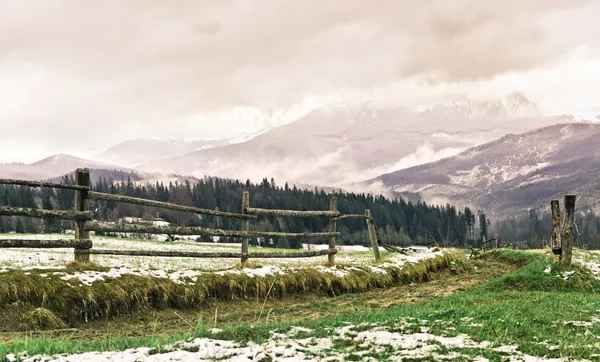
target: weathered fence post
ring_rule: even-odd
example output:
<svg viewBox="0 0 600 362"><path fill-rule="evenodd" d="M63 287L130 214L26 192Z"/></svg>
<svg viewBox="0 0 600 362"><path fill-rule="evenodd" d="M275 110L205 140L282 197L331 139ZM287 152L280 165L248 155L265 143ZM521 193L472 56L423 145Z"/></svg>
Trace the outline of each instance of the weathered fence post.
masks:
<svg viewBox="0 0 600 362"><path fill-rule="evenodd" d="M482 251L485 252L486 250L486 242L487 244L486 237L484 236L482 236Z"/></svg>
<svg viewBox="0 0 600 362"><path fill-rule="evenodd" d="M337 210L337 200L336 196L332 196L331 200L330 201L330 211L332 211L336 212ZM330 218L330 231L332 232L336 232L337 228L337 223L336 221L335 216ZM330 251L337 248L336 247L336 239L334 235L331 235L329 241L329 247ZM335 254L328 254L328 262L331 266L335 264Z"/></svg>
<svg viewBox="0 0 600 362"><path fill-rule="evenodd" d="M499 237L497 232L496 231L495 237L494 248L497 249L499 248Z"/></svg>
<svg viewBox="0 0 600 362"><path fill-rule="evenodd" d="M559 200L551 200L552 225L552 233L550 239L550 247L553 252L557 254L561 254L561 228L560 209L560 205Z"/></svg>
<svg viewBox="0 0 600 362"><path fill-rule="evenodd" d="M571 265L572 261L572 252L573 234L575 211L576 195L564 195L564 201L565 213L560 237L561 243L561 264L566 265Z"/></svg>
<svg viewBox="0 0 600 362"><path fill-rule="evenodd" d="M366 209L365 212L367 225L370 242L373 250L374 256L376 261L380 261L381 258L379 249L378 244L374 221L373 220L370 209Z"/></svg>
<svg viewBox="0 0 600 362"><path fill-rule="evenodd" d="M246 234L246 236L242 237L242 251L241 249L242 254L241 261L242 265L245 264L248 259L249 247L249 238ZM250 207L249 202L249 191L243 191L242 206L242 214L247 214L247 209ZM249 219L242 219L242 224L241 231L245 233L249 233Z"/></svg>
<svg viewBox="0 0 600 362"><path fill-rule="evenodd" d="M81 211L85 211L89 209L89 204L88 191L80 190L75 191L74 208L75 212ZM76 170L75 180L76 186L81 186L90 187L90 174L89 169L85 168ZM85 221L75 221L75 239L79 241L89 239L89 232L85 228ZM75 248L75 260L82 262L90 262L90 257L89 248L85 249L81 249Z"/></svg>

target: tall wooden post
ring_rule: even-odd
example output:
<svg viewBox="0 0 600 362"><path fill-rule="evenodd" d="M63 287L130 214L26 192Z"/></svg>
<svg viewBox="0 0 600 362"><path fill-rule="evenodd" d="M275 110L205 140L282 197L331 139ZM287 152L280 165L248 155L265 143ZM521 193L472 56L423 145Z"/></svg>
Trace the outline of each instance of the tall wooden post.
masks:
<svg viewBox="0 0 600 362"><path fill-rule="evenodd" d="M562 251L561 260L561 264L566 265L571 265L572 261L572 254L573 234L575 211L576 195L564 195L564 201L565 213L561 233L561 247Z"/></svg>
<svg viewBox="0 0 600 362"><path fill-rule="evenodd" d="M330 211L337 211L337 199L334 195L330 201ZM336 240L335 236L331 236L329 240L329 247L330 251L336 249ZM337 230L337 223L334 217L332 217L330 221L330 231L332 232L336 232ZM331 266L335 264L335 254L328 254L328 262Z"/></svg>
<svg viewBox="0 0 600 362"><path fill-rule="evenodd" d="M366 209L365 212L368 231L370 242L373 250L374 256L376 261L380 261L381 258L379 249L378 244L374 221L373 220L370 209Z"/></svg>
<svg viewBox="0 0 600 362"><path fill-rule="evenodd" d="M496 231L495 237L494 248L497 249L499 248L499 237L497 232Z"/></svg>
<svg viewBox="0 0 600 362"><path fill-rule="evenodd" d="M560 251L561 245L561 228L560 209L560 205L559 200L551 200L552 226L552 232L550 240L550 247L553 252Z"/></svg>
<svg viewBox="0 0 600 362"><path fill-rule="evenodd" d="M245 235L242 239L242 254L241 261L242 265L245 264L248 259L249 247L249 237ZM247 214L247 210L250 206L249 199L249 191L243 191L242 206L242 214ZM249 219L242 219L242 229L241 227L242 232L249 233Z"/></svg>
<svg viewBox="0 0 600 362"><path fill-rule="evenodd" d="M88 191L78 190L75 191L74 208L75 211L85 211L89 209L89 204ZM76 169L75 181L76 185L88 187L90 186L90 173L88 168ZM75 239L80 240L89 239L89 233L85 228L85 221L75 221ZM82 262L89 262L90 258L89 249L76 249L74 250L75 254L75 260Z"/></svg>

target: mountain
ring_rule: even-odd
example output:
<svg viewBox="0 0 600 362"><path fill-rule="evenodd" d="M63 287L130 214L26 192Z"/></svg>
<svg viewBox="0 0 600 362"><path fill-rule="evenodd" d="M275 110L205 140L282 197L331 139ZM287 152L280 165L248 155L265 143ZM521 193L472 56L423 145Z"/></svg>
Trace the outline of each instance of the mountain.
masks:
<svg viewBox="0 0 600 362"><path fill-rule="evenodd" d="M370 179L378 175L455 155L468 148L495 139L509 132L521 132L557 123L560 118L535 116L530 104L521 98L504 102L459 102L447 103L416 111L401 107L384 108L366 104L317 108L298 120L269 130L245 142L196 151L183 155L161 159L157 158L135 168L145 172L165 172L197 176L212 175L230 178L250 179L254 181L272 177L281 183L285 181L336 187L345 187L355 182Z"/></svg>
<svg viewBox="0 0 600 362"><path fill-rule="evenodd" d="M490 211L498 215L509 215L526 211L529 208L547 208L551 199L562 199L564 194L573 193L580 195L579 209L588 207L596 209L600 208L600 144L597 140L600 136L600 124L586 123L570 123L551 126L516 135L510 134L495 141L471 148L455 156L434 162L382 175L365 183L367 188L393 192L401 195L405 193L418 193L424 201L431 203L451 203L479 208Z"/></svg>
<svg viewBox="0 0 600 362"><path fill-rule="evenodd" d="M156 138L152 139L138 139L124 142L111 147L98 154L91 156L93 160L106 163L119 165L125 167L133 167L158 159L173 157L204 149L225 145L229 143L227 139L211 140L202 140L170 138Z"/></svg>
<svg viewBox="0 0 600 362"><path fill-rule="evenodd" d="M55 178L74 171L78 168L111 169L128 170L122 167L111 165L63 154L58 154L30 164L20 163L14 163L0 164L0 178L31 180L43 180Z"/></svg>

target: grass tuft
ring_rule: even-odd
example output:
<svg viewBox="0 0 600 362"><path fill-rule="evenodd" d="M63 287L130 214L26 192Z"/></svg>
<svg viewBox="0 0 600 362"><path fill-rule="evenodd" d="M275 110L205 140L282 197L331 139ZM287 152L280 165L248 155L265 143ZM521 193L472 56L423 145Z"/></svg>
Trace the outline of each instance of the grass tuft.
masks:
<svg viewBox="0 0 600 362"><path fill-rule="evenodd" d="M33 310L25 314L23 318L23 321L27 326L30 330L44 330L66 328L67 326L60 318L51 311L45 308L40 307Z"/></svg>

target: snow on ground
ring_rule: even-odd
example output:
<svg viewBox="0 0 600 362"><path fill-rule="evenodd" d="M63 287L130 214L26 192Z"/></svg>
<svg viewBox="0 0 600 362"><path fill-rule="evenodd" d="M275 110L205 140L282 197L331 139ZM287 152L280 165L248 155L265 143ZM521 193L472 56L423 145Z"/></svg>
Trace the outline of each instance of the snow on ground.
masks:
<svg viewBox="0 0 600 362"><path fill-rule="evenodd" d="M391 326L373 324L349 325L336 328L327 328L324 334L304 328L293 327L286 332L272 331L269 340L259 345L253 342L241 343L217 338L221 330L213 330L212 335L216 338L197 338L192 340L178 342L162 347L159 354L158 349L145 347L117 352L92 352L70 355L29 357L25 354L21 355L23 362L86 361L100 362L105 361L206 361L211 360L234 361L337 361L352 360L373 361L384 360L395 361L424 359L438 361L459 359L482 362L490 360L482 356L484 350L491 351L502 360L535 362L540 361L561 361L561 359L548 359L520 353L518 345L496 346L490 341L476 341L466 334L452 335L450 331L444 335L435 335L428 332L414 332L409 330L422 323L433 323L429 321L418 321L413 318L398 320ZM11 355L8 360L15 360L17 356ZM551 345L546 347L552 352Z"/></svg>
<svg viewBox="0 0 600 362"><path fill-rule="evenodd" d="M577 249L573 251L573 261L582 265L587 268L595 275L596 279L600 279L600 251L594 250L585 250Z"/></svg>
<svg viewBox="0 0 600 362"><path fill-rule="evenodd" d="M328 267L323 265L327 257L272 259L250 259L259 267L253 268L235 269L234 266L239 263L239 259L211 258L183 258L91 255L91 261L110 268L108 271L87 271L68 274L61 270L66 263L73 260L73 249L5 249L0 255L0 273L16 268L28 270L37 269L56 269L45 276L58 276L64 280L71 281L77 279L83 284L90 285L95 281L101 281L107 278L116 278L127 274L170 279L178 283L195 283L198 277L204 273L213 272L220 274L245 274L251 277L284 274L310 265L320 271L330 273L340 277L347 275L354 268L361 266L377 273L386 274L386 267L400 268L407 263L414 263L441 255L442 251L433 252L425 247L412 247L417 251L410 255L398 254L391 255L389 260L375 267L371 265L374 256L369 252L340 252L336 257L336 267ZM93 238L94 248L105 249L148 250L211 251L239 251L239 245L187 242L162 242L113 238ZM35 235L36 238L44 237L58 239L60 235ZM251 252L257 250L269 252L268 248L252 248Z"/></svg>

